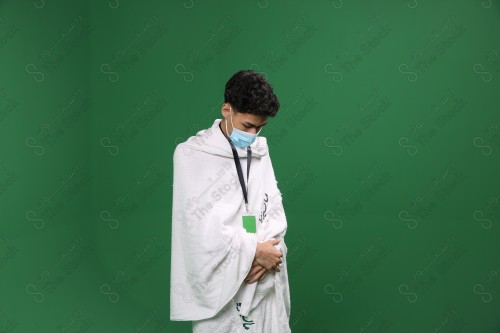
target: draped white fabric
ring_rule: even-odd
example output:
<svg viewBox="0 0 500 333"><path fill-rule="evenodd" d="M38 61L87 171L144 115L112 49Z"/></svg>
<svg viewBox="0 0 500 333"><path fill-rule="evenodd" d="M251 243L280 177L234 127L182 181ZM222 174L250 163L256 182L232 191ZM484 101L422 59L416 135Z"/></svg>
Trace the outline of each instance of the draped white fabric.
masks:
<svg viewBox="0 0 500 333"><path fill-rule="evenodd" d="M247 215L242 190L238 177L230 144L219 128L220 119L216 119L210 128L199 131L196 135L177 145L173 158L174 167L173 184L170 320L202 320L219 316L222 309L226 309L233 303L238 303L238 314L242 316L263 315L259 324L251 325L263 329L273 329L265 332L289 332L290 301L287 271L285 235L287 227L286 217L270 157L266 138L261 136L251 145L252 157L249 180L246 179L247 157L246 148L237 148L248 192L248 198L250 215L256 215L257 230L255 234L247 233L242 226L242 215ZM284 253L281 272L270 271L262 281L251 284L244 283L255 255L256 244L271 239L281 239L276 247ZM265 312L260 312L260 305L269 309ZM267 327L261 326L264 321Z"/></svg>

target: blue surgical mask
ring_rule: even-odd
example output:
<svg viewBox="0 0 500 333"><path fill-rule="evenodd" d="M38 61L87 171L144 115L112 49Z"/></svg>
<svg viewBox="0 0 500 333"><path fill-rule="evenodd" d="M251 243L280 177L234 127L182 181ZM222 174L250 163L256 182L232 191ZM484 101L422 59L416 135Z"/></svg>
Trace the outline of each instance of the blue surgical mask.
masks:
<svg viewBox="0 0 500 333"><path fill-rule="evenodd" d="M243 148L245 148L251 145L255 140L262 129L258 132L255 134L245 132L234 127L234 125L232 121L232 107L230 106L231 121L233 130L229 138L230 138L233 143L236 147ZM228 133L227 120L226 121L226 133Z"/></svg>

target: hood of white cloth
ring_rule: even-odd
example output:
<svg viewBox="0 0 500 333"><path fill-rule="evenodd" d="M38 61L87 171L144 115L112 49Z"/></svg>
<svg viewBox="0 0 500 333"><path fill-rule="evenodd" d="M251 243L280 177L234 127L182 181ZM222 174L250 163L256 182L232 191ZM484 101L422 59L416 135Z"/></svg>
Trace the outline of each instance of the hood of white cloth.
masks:
<svg viewBox="0 0 500 333"><path fill-rule="evenodd" d="M219 127L219 124L223 119L215 119L211 127L209 128L198 131L196 135L189 137L185 142L181 143L183 149L191 149L208 153L208 154L217 155L234 159L231 146ZM267 138L259 135L254 142L250 145L252 152L252 157L260 158L268 154ZM242 148L236 147L236 149L240 158L247 158L247 148Z"/></svg>

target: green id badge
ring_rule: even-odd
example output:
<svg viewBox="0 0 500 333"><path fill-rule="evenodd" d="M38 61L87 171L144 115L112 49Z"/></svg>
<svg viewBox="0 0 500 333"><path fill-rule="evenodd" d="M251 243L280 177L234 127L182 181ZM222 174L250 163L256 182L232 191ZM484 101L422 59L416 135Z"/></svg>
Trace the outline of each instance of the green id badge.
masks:
<svg viewBox="0 0 500 333"><path fill-rule="evenodd" d="M254 216L242 216L243 224L243 226L247 233L256 233L256 217Z"/></svg>

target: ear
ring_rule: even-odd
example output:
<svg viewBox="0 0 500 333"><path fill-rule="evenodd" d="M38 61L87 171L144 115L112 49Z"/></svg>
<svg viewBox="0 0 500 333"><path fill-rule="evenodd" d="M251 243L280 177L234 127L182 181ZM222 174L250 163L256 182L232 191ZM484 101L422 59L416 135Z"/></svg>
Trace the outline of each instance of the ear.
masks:
<svg viewBox="0 0 500 333"><path fill-rule="evenodd" d="M227 119L229 117L230 111L230 104L228 103L224 103L221 109L222 116Z"/></svg>

